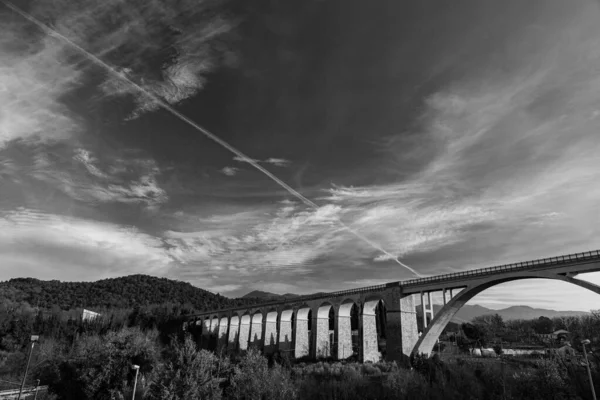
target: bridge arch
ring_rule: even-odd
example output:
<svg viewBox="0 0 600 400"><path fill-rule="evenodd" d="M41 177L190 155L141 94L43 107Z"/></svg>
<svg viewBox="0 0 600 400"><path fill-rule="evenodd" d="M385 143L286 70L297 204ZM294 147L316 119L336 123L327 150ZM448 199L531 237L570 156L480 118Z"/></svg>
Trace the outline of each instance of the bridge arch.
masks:
<svg viewBox="0 0 600 400"><path fill-rule="evenodd" d="M469 284L452 298L437 314L418 340L413 349L412 354L431 354L433 348L437 340L444 329L457 312L470 300L475 296L487 289L500 284L519 280L530 279L549 279L561 281L573 284L589 290L600 295L600 286L578 279L556 274L530 271L528 272L517 272L497 278L493 277L479 280Z"/></svg>

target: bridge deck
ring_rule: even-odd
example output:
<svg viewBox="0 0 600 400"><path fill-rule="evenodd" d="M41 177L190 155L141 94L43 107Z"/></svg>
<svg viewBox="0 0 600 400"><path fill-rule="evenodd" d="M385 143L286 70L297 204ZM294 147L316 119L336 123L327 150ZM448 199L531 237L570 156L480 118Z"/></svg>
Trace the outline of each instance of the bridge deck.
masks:
<svg viewBox="0 0 600 400"><path fill-rule="evenodd" d="M217 310L212 310L188 316L188 317L203 316L210 314L223 313L251 308L265 307L299 303L314 300L380 291L390 287L399 286L409 289L416 289L421 286L425 287L434 284L450 283L470 278L487 276L500 273L526 271L542 270L558 266L567 266L600 261L600 249L591 251L521 262L459 272L434 276L365 287L327 293L294 297L281 300Z"/></svg>

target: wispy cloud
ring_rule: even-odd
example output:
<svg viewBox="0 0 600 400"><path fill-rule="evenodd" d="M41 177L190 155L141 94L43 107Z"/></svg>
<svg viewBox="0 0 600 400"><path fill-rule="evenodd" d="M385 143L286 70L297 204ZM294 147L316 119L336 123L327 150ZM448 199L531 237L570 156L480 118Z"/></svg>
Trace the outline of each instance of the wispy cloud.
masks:
<svg viewBox="0 0 600 400"><path fill-rule="evenodd" d="M79 128L78 121L60 101L63 94L80 84L81 74L74 66L64 62L64 45L49 37L36 38L33 44L27 35L25 25L0 13L0 51L3 55L0 59L0 102L2 106L0 113L0 149L12 140L21 139L39 142L51 142L70 138Z"/></svg>
<svg viewBox="0 0 600 400"><path fill-rule="evenodd" d="M45 279L54 279L59 276L71 280L89 280L134 273L148 273L159 275L167 273L173 261L164 250L162 241L158 238L143 233L133 227L57 215L22 208L0 214L0 261L6 266L3 270L4 276L33 276Z"/></svg>
<svg viewBox="0 0 600 400"><path fill-rule="evenodd" d="M265 163L269 163L279 167L285 167L289 166L290 162L289 160L278 158L269 158L264 161Z"/></svg>
<svg viewBox="0 0 600 400"><path fill-rule="evenodd" d="M224 174L228 176L235 176L239 170L238 168L228 166L223 168L222 167L221 172Z"/></svg>
<svg viewBox="0 0 600 400"><path fill-rule="evenodd" d="M70 169L62 168L43 154L36 155L34 167L30 175L39 180L53 185L74 199L88 203L103 202L112 202L138 204L142 204L149 209L154 209L167 201L168 197L166 193L158 184L156 178L160 171L155 162L150 159L105 157L104 163L106 170L104 170L100 163L89 150L77 148L73 159L85 168L89 175L80 173L81 167L76 166Z"/></svg>
<svg viewBox="0 0 600 400"><path fill-rule="evenodd" d="M257 163L265 163L274 165L278 167L286 167L290 165L291 163L290 161L285 159L279 158L269 158L265 160L252 159L252 158L247 159L242 157L236 156L232 159L239 162L247 162L251 161Z"/></svg>

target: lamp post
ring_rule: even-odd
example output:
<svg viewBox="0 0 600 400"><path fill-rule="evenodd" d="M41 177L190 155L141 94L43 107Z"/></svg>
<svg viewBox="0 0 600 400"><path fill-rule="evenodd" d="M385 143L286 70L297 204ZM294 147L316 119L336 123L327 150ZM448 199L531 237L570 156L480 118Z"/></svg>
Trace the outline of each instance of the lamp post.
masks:
<svg viewBox="0 0 600 400"><path fill-rule="evenodd" d="M37 335L32 335L30 341L31 341L31 345L24 375L21 385L18 397L17 399L20 400L22 395L22 392L24 388L26 380L28 370L31 359L32 354L35 343L39 340L39 336Z"/></svg>
<svg viewBox="0 0 600 400"><path fill-rule="evenodd" d="M133 391L132 398L132 400L135 400L135 396L137 384L137 380L139 371L139 365L132 365L132 370L133 368L136 372L135 375Z"/></svg>
<svg viewBox="0 0 600 400"><path fill-rule="evenodd" d="M581 341L582 346L587 369L588 375L590 381L590 385L592 394L592 398L595 400L597 399L596 396L593 381L590 367L589 362L587 356L586 348L585 346L590 344L590 340L586 339Z"/></svg>

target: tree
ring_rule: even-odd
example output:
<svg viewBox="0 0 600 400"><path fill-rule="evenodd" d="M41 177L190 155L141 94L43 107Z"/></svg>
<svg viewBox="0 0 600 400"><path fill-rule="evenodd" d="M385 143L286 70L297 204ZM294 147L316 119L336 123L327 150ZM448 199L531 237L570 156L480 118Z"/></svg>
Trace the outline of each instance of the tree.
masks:
<svg viewBox="0 0 600 400"><path fill-rule="evenodd" d="M553 321L549 318L544 316L540 316L535 322L533 326L533 328L537 334L547 334L552 333L553 329Z"/></svg>
<svg viewBox="0 0 600 400"><path fill-rule="evenodd" d="M215 400L221 399L222 395L221 383L230 369L228 360L220 359L214 354L205 350L199 350L191 336L186 334L183 343L174 341L174 351L170 356L170 360L159 369L157 377L150 390L150 399L163 400L181 400L192 399Z"/></svg>
<svg viewBox="0 0 600 400"><path fill-rule="evenodd" d="M140 366L140 375L151 374L157 363L158 353L156 348L157 332L143 334L139 329L128 328L118 332L111 332L102 336L84 336L76 343L72 352L68 358L60 358L50 361L50 367L53 372L53 379L49 383L50 391L58 395L62 399L84 400L88 399L109 400L122 394L126 387L130 386L134 375L130 365L135 364Z"/></svg>
<svg viewBox="0 0 600 400"><path fill-rule="evenodd" d="M466 337L474 342L473 346L479 345L479 347L485 346L490 336L489 332L484 325L479 324L463 323L461 327Z"/></svg>

